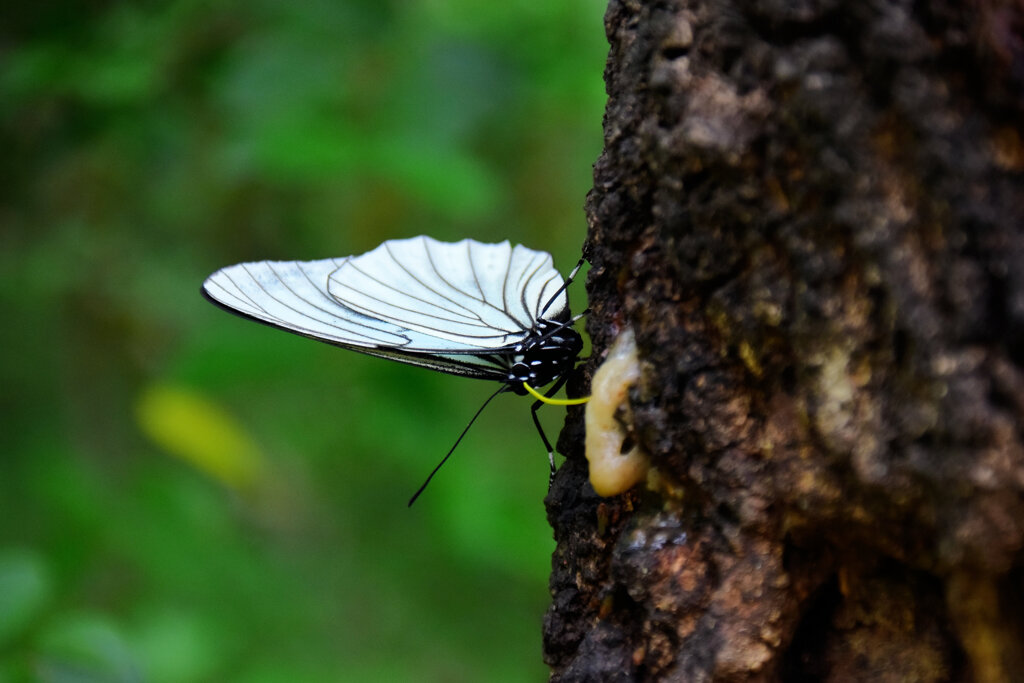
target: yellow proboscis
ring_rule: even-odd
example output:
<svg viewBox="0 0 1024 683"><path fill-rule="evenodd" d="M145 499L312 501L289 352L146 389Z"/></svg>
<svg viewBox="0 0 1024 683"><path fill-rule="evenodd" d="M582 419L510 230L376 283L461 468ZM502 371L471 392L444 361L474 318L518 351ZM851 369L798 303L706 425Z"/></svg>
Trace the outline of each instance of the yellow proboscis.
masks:
<svg viewBox="0 0 1024 683"><path fill-rule="evenodd" d="M546 397L524 381L523 386L529 394L546 404L561 406L580 405L589 401L590 397L586 397L574 399L557 399Z"/></svg>

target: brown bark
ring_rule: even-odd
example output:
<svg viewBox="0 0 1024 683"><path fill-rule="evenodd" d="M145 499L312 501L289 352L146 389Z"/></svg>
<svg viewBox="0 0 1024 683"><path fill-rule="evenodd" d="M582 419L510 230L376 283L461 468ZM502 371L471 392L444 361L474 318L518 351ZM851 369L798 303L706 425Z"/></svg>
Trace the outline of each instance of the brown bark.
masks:
<svg viewBox="0 0 1024 683"><path fill-rule="evenodd" d="M609 500L597 497L586 482L581 410L572 409L560 445L567 456L547 502L557 541L551 581L553 600L545 622L545 654L555 681L1024 681L1024 141L1024 3L1018 0L912 2L612 0L605 19L609 42L605 144L588 201L589 331L596 351L589 373L621 328L633 327L644 364L643 380L630 393L636 437L660 473L651 483Z"/></svg>

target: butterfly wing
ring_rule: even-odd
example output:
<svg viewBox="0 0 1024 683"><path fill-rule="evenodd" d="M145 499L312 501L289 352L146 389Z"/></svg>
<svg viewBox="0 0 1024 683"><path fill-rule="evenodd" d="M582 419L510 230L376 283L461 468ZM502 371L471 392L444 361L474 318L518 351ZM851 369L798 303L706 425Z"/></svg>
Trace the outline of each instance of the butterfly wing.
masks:
<svg viewBox="0 0 1024 683"><path fill-rule="evenodd" d="M518 245L513 248L507 241L497 244L483 244L469 239L454 243L446 243L424 236L409 239L388 241L369 253L347 259L330 277L329 294L345 307L371 317L463 347L485 350L503 348L522 340L542 315L555 316L567 313L567 299L562 288L562 276L554 269L550 254ZM557 297L547 312L542 310L557 292Z"/></svg>
<svg viewBox="0 0 1024 683"><path fill-rule="evenodd" d="M483 244L470 240L445 244L425 237L387 242L363 256L313 261L258 262L238 264L217 271L204 282L203 293L210 300L229 311L284 330L368 354L463 376L502 380L506 377L502 355L528 335L530 327L556 291L559 295L549 308L556 313L568 308L559 274L553 268L549 254L503 244Z"/></svg>

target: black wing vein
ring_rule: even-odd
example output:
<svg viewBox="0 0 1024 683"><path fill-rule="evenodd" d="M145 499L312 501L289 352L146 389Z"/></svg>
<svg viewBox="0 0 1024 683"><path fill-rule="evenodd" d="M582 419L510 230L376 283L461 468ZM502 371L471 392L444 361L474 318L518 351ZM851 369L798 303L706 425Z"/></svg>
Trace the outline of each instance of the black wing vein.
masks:
<svg viewBox="0 0 1024 683"><path fill-rule="evenodd" d="M386 304L393 308L411 313L424 313L421 311L417 311L360 291L345 282L336 280L334 284L339 287L355 292L366 298ZM444 334L444 329L414 322L391 316L387 317L397 324L410 329L420 328ZM431 314L430 317L435 320L451 322L473 327L478 327L496 332L503 332L507 335L508 331L486 325L478 324ZM394 291L400 291L373 277L353 264L349 264L367 277ZM484 334L470 335L460 335L458 336L483 339L499 336L495 334ZM446 310L416 297L409 297L442 310Z"/></svg>

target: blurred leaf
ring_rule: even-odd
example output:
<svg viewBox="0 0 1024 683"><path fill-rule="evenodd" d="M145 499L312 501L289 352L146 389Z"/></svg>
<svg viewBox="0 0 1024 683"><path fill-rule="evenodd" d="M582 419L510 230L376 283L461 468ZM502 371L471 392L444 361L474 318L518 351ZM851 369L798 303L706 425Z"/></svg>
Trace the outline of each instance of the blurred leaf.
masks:
<svg viewBox="0 0 1024 683"><path fill-rule="evenodd" d="M159 612L147 612L133 630L133 640L146 665L147 679L156 683L181 683L214 680L217 667L222 666L226 655L223 636L200 614L188 613L178 609L170 608Z"/></svg>
<svg viewBox="0 0 1024 683"><path fill-rule="evenodd" d="M54 589L51 576L43 557L32 551L20 549L0 549L0 647L24 632L31 622L37 619L44 608L50 603Z"/></svg>
<svg viewBox="0 0 1024 683"><path fill-rule="evenodd" d="M39 679L48 683L84 683L88 682L121 683L132 683L143 680L141 669L118 627L108 618L98 614L85 613L65 616L53 623L41 637L38 670Z"/></svg>
<svg viewBox="0 0 1024 683"><path fill-rule="evenodd" d="M251 492L259 487L266 473L263 457L258 447L241 425L217 404L197 393L180 387L156 384L149 387L141 394L136 405L136 414L139 426L143 433L169 453L180 458L231 488Z"/></svg>

